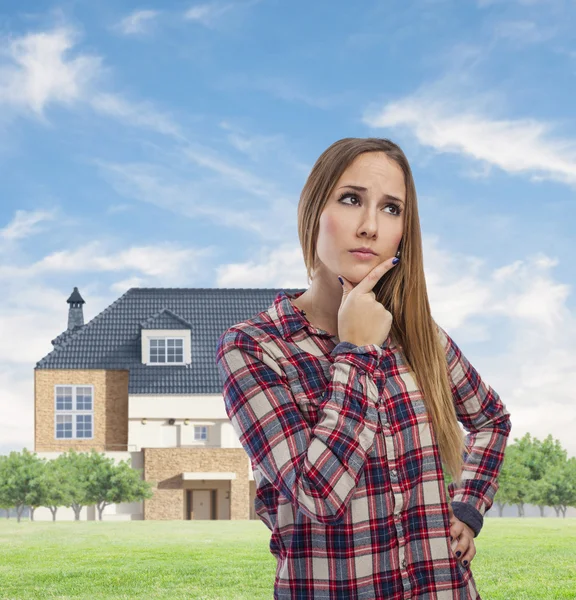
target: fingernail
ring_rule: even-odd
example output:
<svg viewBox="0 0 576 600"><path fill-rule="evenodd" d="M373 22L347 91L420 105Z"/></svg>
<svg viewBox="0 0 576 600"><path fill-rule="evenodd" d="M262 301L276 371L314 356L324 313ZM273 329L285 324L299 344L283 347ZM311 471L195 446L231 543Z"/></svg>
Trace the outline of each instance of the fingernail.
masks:
<svg viewBox="0 0 576 600"><path fill-rule="evenodd" d="M460 557L462 553L461 551L457 551L456 554L457 557Z"/></svg>
<svg viewBox="0 0 576 600"><path fill-rule="evenodd" d="M467 560L464 560L463 563L464 566L467 566L468 562Z"/></svg>
<svg viewBox="0 0 576 600"><path fill-rule="evenodd" d="M392 265L393 263L394 265L398 263L400 259L398 257L394 257L392 261Z"/></svg>
<svg viewBox="0 0 576 600"><path fill-rule="evenodd" d="M338 279L343 287L344 283L343 279L339 276L338 275Z"/></svg>

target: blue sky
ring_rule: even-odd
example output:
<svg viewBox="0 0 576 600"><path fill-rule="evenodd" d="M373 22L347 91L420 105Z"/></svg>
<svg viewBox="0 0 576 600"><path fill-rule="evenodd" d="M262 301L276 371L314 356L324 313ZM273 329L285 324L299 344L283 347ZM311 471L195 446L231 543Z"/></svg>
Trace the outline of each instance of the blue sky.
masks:
<svg viewBox="0 0 576 600"><path fill-rule="evenodd" d="M412 164L418 192L428 286L433 315L502 398L512 415L512 439L528 431L541 438L551 433L575 456L576 390L576 236L576 42L576 2L561 0L431 0L374 2L246 0L241 2L37 2L4 4L0 18L0 282L4 292L0 300L0 409L0 453L33 446L33 367L67 325L67 299L75 285L82 291L87 322L131 287L307 287L295 213L300 191L313 162L328 145L343 137L386 136L401 145Z"/></svg>

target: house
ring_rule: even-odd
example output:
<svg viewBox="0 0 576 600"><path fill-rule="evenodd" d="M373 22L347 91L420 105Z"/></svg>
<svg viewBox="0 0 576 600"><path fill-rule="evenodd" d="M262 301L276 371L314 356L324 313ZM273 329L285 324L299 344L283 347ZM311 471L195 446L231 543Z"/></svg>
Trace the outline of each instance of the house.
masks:
<svg viewBox="0 0 576 600"><path fill-rule="evenodd" d="M68 327L52 341L54 349L35 365L35 451L39 457L52 459L71 449L89 452L92 448L119 461L128 459L133 468L142 469L143 479L153 482L154 495L150 500L107 506L103 514L105 520L255 519L254 508L255 484L249 458L239 441L226 414L215 357L218 338L230 327L268 308L280 290L273 289L161 288L132 288L85 325L83 314L84 300L76 287L68 299ZM56 520L74 520L72 508L59 507ZM49 508L40 507L35 512L35 520L52 520ZM95 507L83 507L81 520L97 519ZM286 289L291 294L300 290Z"/></svg>

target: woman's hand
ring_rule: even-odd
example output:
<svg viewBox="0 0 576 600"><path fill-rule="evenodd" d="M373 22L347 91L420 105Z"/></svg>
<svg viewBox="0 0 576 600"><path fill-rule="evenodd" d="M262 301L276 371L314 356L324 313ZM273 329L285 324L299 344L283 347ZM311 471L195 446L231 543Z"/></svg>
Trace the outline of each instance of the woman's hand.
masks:
<svg viewBox="0 0 576 600"><path fill-rule="evenodd" d="M346 278L340 276L344 283L341 303L338 313L338 333L340 342L347 341L359 346L370 344L381 346L388 336L392 326L393 316L376 298L373 288L384 275L394 267L395 257L391 257L379 263L355 286Z"/></svg>
<svg viewBox="0 0 576 600"><path fill-rule="evenodd" d="M452 548L458 558L465 567L469 566L476 553L476 550L474 542L474 531L467 525L454 516L451 506L449 504L451 544L454 539L458 541L457 545ZM457 555L459 551L461 555Z"/></svg>

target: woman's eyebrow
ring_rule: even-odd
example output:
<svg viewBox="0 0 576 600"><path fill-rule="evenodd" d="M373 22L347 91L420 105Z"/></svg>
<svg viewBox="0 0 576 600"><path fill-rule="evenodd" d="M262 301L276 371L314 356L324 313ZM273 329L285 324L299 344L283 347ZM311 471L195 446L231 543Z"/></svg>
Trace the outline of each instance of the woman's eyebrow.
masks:
<svg viewBox="0 0 576 600"><path fill-rule="evenodd" d="M346 184L337 189L345 188L349 188L353 189L357 191L364 192L368 191L367 188L360 186L356 185L352 185ZM398 202L402 204L405 204L405 202L399 198L395 196L389 194L385 194L384 197L385 199L392 200Z"/></svg>

